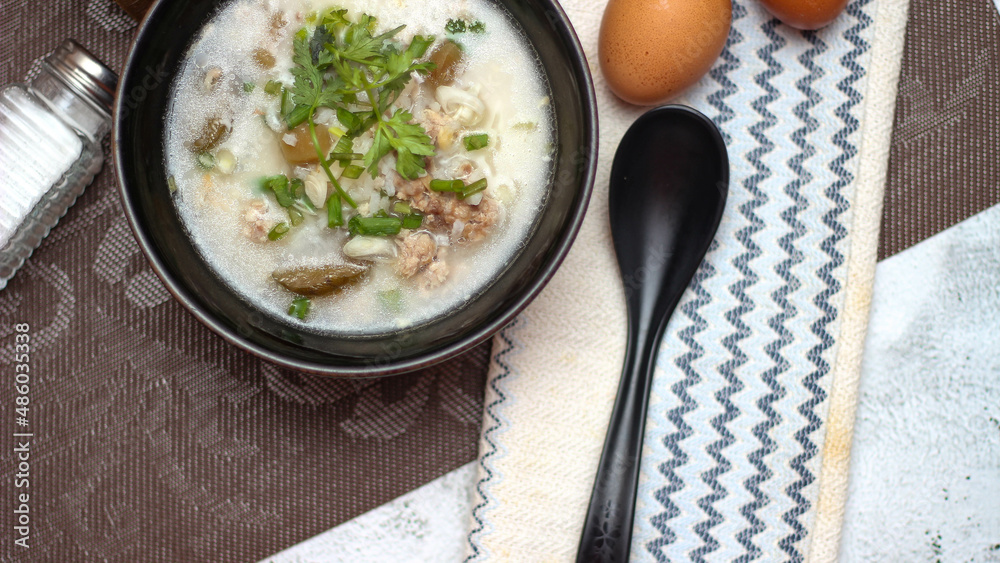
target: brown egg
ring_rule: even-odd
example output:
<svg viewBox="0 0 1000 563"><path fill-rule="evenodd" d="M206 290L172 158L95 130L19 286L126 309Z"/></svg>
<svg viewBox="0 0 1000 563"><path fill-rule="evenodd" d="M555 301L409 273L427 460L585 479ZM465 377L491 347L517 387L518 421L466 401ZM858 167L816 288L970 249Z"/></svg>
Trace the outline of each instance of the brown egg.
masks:
<svg viewBox="0 0 1000 563"><path fill-rule="evenodd" d="M761 4L784 23L792 27L804 30L813 30L821 28L831 23L846 7L848 0L761 0Z"/></svg>
<svg viewBox="0 0 1000 563"><path fill-rule="evenodd" d="M599 36L599 58L602 71L611 89L625 101L639 105L654 105L665 101L696 82L709 70L725 46L731 23L732 6L730 0L610 0L605 11Z"/></svg>

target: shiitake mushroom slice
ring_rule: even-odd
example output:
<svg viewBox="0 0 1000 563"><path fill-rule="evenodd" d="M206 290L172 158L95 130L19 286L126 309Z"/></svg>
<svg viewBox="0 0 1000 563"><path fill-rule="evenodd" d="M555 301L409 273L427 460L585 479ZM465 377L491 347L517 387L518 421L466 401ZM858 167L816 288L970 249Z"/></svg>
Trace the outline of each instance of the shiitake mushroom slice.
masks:
<svg viewBox="0 0 1000 563"><path fill-rule="evenodd" d="M305 267L279 268L272 273L272 277L285 288L297 294L308 297L314 297L327 295L343 289L356 283L369 271L371 265L347 264L338 264L315 267Z"/></svg>

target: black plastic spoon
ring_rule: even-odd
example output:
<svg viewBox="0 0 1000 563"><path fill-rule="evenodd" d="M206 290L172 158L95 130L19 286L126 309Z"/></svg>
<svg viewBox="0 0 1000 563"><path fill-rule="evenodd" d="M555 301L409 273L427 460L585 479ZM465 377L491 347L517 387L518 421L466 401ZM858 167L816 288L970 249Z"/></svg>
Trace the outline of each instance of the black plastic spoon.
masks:
<svg viewBox="0 0 1000 563"><path fill-rule="evenodd" d="M728 195L729 167L726 145L714 123L696 110L681 106L665 106L647 112L629 128L617 150L610 178L610 220L615 250L626 292L628 319L628 338L623 372L599 465L577 557L577 563L627 562L630 548L644 426L657 350L670 316L701 263L717 231Z"/></svg>

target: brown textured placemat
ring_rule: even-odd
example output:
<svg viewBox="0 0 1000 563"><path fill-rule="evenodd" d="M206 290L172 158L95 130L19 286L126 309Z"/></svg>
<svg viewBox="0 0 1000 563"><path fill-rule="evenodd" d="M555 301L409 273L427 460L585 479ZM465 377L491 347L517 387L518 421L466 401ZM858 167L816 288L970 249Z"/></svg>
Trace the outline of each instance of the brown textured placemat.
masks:
<svg viewBox="0 0 1000 563"><path fill-rule="evenodd" d="M1000 16L990 0L911 0L886 189L879 253L880 261L1000 202Z"/></svg>
<svg viewBox="0 0 1000 563"><path fill-rule="evenodd" d="M225 343L172 300L148 266L125 221L108 156L104 170L0 296L0 440L3 510L0 557L3 561L249 561L268 556L376 507L475 458L489 344L432 370L376 381L343 381L299 374L270 365ZM114 68L120 67L136 25L112 0L59 0L41 5L33 0L1 1L0 12L0 84L22 81L37 71L37 61L66 37L74 37ZM15 425L15 324L30 324L28 427ZM16 494L29 493L29 550L14 545ZM11 451L25 442L13 432L33 432L28 442L28 487L15 488L20 463Z"/></svg>

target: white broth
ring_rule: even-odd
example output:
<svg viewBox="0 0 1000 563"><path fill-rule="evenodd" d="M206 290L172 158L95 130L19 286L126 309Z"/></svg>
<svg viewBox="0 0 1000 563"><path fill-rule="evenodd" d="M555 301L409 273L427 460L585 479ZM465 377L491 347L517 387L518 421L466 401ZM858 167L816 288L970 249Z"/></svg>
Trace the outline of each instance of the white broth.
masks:
<svg viewBox="0 0 1000 563"><path fill-rule="evenodd" d="M228 285L261 310L319 331L352 334L382 333L422 323L453 310L483 291L517 255L545 202L552 166L550 155L555 128L545 79L531 46L503 12L483 1L441 2L410 0L350 1L236 0L223 8L194 42L172 87L172 101L166 119L165 162L179 215L202 256ZM313 67L321 78L318 85L304 78ZM363 42L406 25L388 39ZM436 69L422 64L432 59L444 63ZM364 13L378 20L365 27ZM294 59L296 40L301 54Z"/></svg>

